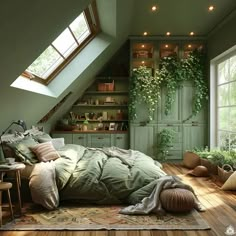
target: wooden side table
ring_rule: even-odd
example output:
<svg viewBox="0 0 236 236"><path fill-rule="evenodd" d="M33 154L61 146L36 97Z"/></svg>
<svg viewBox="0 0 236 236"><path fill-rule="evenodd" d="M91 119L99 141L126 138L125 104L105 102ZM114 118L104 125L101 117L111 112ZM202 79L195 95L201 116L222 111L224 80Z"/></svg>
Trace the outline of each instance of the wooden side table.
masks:
<svg viewBox="0 0 236 236"><path fill-rule="evenodd" d="M0 175L2 183L3 181L3 177L5 173L10 172L14 172L15 174L16 183L18 199L19 209L20 216L22 213L22 207L21 194L20 190L21 186L21 178L20 171L25 168L25 165L23 163L19 163L17 162L10 165L4 164L5 165L0 165Z"/></svg>

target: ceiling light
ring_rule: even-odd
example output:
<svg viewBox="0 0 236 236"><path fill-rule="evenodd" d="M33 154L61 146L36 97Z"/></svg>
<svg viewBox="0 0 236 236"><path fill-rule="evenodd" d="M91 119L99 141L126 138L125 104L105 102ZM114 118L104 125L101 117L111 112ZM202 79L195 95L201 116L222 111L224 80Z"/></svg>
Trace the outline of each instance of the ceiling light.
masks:
<svg viewBox="0 0 236 236"><path fill-rule="evenodd" d="M170 46L167 44L166 43L165 48L168 48Z"/></svg>
<svg viewBox="0 0 236 236"><path fill-rule="evenodd" d="M152 6L151 10L154 11L158 10L157 9L157 6L155 5L153 6Z"/></svg>
<svg viewBox="0 0 236 236"><path fill-rule="evenodd" d="M147 32L144 32L143 35L146 36L147 34Z"/></svg>
<svg viewBox="0 0 236 236"><path fill-rule="evenodd" d="M211 4L208 8L208 11L211 12L216 8L212 5Z"/></svg>
<svg viewBox="0 0 236 236"><path fill-rule="evenodd" d="M193 36L194 34L194 32L190 32L190 36Z"/></svg>
<svg viewBox="0 0 236 236"><path fill-rule="evenodd" d="M169 32L167 32L166 35L168 36L172 33Z"/></svg>

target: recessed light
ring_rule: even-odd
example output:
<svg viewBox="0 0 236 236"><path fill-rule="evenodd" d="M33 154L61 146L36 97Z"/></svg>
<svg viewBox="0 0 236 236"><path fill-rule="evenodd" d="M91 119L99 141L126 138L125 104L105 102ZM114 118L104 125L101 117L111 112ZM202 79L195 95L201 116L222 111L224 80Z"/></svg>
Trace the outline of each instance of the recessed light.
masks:
<svg viewBox="0 0 236 236"><path fill-rule="evenodd" d="M168 48L170 46L167 44L166 43L165 48Z"/></svg>
<svg viewBox="0 0 236 236"><path fill-rule="evenodd" d="M146 46L143 44L140 46L143 48Z"/></svg>
<svg viewBox="0 0 236 236"><path fill-rule="evenodd" d="M153 6L152 6L151 10L154 11L158 10L157 9L157 6L155 5Z"/></svg>
<svg viewBox="0 0 236 236"><path fill-rule="evenodd" d="M190 44L189 43L188 48L191 48L193 46Z"/></svg>
<svg viewBox="0 0 236 236"><path fill-rule="evenodd" d="M166 32L166 35L169 36L170 36L171 33L170 32Z"/></svg>
<svg viewBox="0 0 236 236"><path fill-rule="evenodd" d="M142 61L142 65L143 64L146 62Z"/></svg>
<svg viewBox="0 0 236 236"><path fill-rule="evenodd" d="M143 35L146 36L147 34L147 32L144 32Z"/></svg>
<svg viewBox="0 0 236 236"><path fill-rule="evenodd" d="M208 8L208 11L211 12L216 9L215 8L213 5L212 6L211 4Z"/></svg>
<svg viewBox="0 0 236 236"><path fill-rule="evenodd" d="M190 32L190 36L193 36L194 34L194 32Z"/></svg>

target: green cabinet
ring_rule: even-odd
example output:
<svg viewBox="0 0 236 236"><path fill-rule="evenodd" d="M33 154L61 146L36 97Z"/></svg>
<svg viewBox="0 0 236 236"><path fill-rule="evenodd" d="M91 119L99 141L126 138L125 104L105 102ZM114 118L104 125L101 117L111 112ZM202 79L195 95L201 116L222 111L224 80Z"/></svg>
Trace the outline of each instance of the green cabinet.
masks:
<svg viewBox="0 0 236 236"><path fill-rule="evenodd" d="M131 124L130 131L130 143L131 149L137 150L142 152L150 156L153 156L154 154L154 149L153 151L154 143L154 127L152 126L141 126L133 124Z"/></svg>
<svg viewBox="0 0 236 236"><path fill-rule="evenodd" d="M99 134L88 134L88 146L90 147L99 148L106 147L110 147L111 145L111 135L109 134L101 134L97 133Z"/></svg>
<svg viewBox="0 0 236 236"><path fill-rule="evenodd" d="M81 145L86 147L88 144L88 140L87 136L88 138L87 134L79 133L77 134L73 134L73 144L76 144Z"/></svg>
<svg viewBox="0 0 236 236"><path fill-rule="evenodd" d="M112 139L112 143L111 146L115 146L119 148L125 149L129 149L129 141L128 132L127 134L119 133L121 134L116 133L118 134L113 134L111 135Z"/></svg>
<svg viewBox="0 0 236 236"><path fill-rule="evenodd" d="M205 148L205 147L207 144L207 134L206 130L207 126L204 124L199 124L197 125L193 123L194 124L184 124L183 127L183 151L191 150L194 148Z"/></svg>
<svg viewBox="0 0 236 236"><path fill-rule="evenodd" d="M60 137L64 138L65 145L66 144L72 144L73 142L73 137L72 133L53 133L51 134L53 138L62 138Z"/></svg>

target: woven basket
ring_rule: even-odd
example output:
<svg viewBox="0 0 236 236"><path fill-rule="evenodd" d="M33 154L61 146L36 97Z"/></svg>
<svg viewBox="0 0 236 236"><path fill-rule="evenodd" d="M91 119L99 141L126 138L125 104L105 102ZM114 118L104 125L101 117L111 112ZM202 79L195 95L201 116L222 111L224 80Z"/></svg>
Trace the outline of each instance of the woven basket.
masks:
<svg viewBox="0 0 236 236"><path fill-rule="evenodd" d="M233 168L228 164L224 164L222 167L222 168L218 166L218 174L219 180L223 183L227 182L226 181L234 172Z"/></svg>

